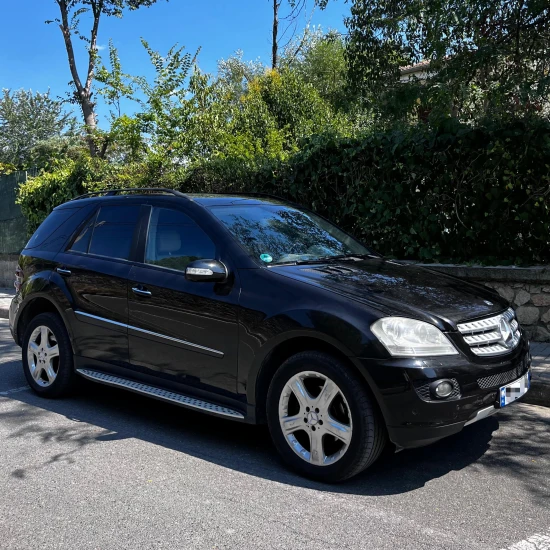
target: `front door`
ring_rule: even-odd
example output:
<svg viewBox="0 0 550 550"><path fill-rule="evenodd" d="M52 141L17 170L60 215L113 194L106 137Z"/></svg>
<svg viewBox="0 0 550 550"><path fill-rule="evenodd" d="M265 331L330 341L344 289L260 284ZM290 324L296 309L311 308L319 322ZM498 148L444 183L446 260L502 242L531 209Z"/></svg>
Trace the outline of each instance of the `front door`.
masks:
<svg viewBox="0 0 550 550"><path fill-rule="evenodd" d="M185 279L185 267L196 259L217 259L228 262L211 238L183 210L152 206L147 232L143 262L134 264L129 276L129 338L130 360L136 370L172 381L219 393L234 394L236 390L238 340L237 318L239 287L234 275L230 276L228 283L192 282Z"/></svg>

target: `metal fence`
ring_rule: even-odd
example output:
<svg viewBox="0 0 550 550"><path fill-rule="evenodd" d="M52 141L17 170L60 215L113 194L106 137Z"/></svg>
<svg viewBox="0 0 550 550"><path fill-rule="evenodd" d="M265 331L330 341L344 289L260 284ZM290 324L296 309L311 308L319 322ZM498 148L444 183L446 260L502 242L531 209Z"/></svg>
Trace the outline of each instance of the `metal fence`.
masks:
<svg viewBox="0 0 550 550"><path fill-rule="evenodd" d="M24 246L28 238L26 221L19 206L15 203L18 185L25 182L28 176L33 174L24 171L0 176L0 254L18 254Z"/></svg>

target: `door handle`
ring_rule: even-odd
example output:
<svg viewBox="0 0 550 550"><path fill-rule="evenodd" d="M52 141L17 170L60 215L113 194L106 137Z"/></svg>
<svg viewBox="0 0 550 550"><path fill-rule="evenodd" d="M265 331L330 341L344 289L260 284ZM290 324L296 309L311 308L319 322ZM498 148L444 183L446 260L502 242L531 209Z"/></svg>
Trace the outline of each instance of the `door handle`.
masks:
<svg viewBox="0 0 550 550"><path fill-rule="evenodd" d="M59 274L65 276L69 276L71 275L71 271L66 269L60 268L59 267L55 269Z"/></svg>
<svg viewBox="0 0 550 550"><path fill-rule="evenodd" d="M152 294L150 291L142 289L143 288L133 287L132 286L132 291L136 294L142 296L151 296Z"/></svg>

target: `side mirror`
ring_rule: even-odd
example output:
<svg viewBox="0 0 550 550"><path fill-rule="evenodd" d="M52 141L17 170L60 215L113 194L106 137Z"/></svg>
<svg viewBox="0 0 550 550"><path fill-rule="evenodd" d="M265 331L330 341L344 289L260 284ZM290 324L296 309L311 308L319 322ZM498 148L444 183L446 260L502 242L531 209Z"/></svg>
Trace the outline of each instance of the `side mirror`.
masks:
<svg viewBox="0 0 550 550"><path fill-rule="evenodd" d="M190 281L201 282L226 282L228 275L228 271L226 267L222 262L215 260L195 260L186 266L185 275L186 279Z"/></svg>

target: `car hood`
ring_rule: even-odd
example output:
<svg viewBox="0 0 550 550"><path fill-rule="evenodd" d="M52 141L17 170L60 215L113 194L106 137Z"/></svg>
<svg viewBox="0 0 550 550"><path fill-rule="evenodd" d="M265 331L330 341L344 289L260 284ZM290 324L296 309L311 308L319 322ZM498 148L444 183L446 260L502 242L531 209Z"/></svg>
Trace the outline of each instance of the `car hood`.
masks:
<svg viewBox="0 0 550 550"><path fill-rule="evenodd" d="M411 316L441 325L446 329L455 329L457 322L497 313L508 307L508 303L493 291L480 285L468 283L457 278L427 269L378 258L355 261L336 261L324 264L273 266L269 270L284 276L340 294L378 309L387 315L402 315Z"/></svg>

